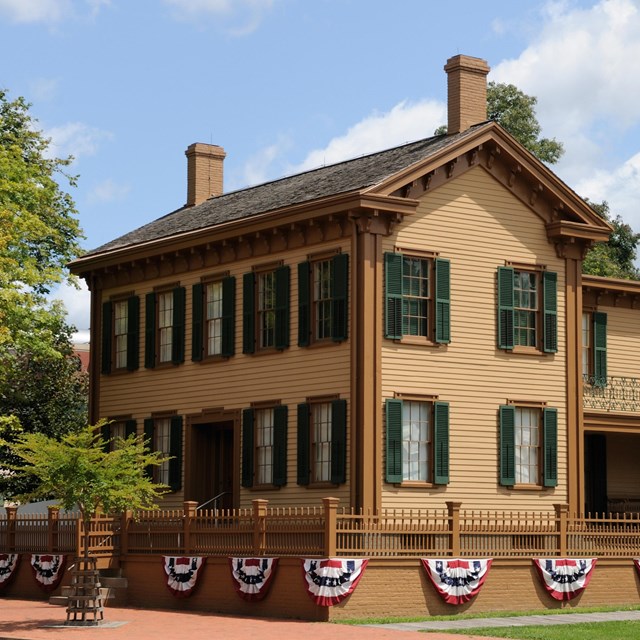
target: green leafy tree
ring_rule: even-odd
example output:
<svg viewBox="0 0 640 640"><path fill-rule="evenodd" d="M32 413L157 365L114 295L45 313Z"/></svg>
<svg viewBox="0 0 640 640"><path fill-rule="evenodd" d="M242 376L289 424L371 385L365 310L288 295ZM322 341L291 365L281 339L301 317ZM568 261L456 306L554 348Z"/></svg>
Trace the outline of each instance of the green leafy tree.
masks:
<svg viewBox="0 0 640 640"><path fill-rule="evenodd" d="M636 266L637 250L640 234L634 232L629 224L625 223L619 215L612 216L607 202L595 203L586 201L601 217L612 225L613 231L608 242L595 244L587 254L583 263L583 273L593 275L636 280L640 279L640 271Z"/></svg>
<svg viewBox="0 0 640 640"><path fill-rule="evenodd" d="M68 510L79 509L83 524L85 557L89 556L90 525L92 518L100 511L107 513L121 513L128 509L134 510L155 508L157 499L167 491L169 487L154 483L145 470L150 466L158 466L169 459L159 452L149 452L142 437L129 436L126 440L121 438L106 441L101 437L100 424L65 435L59 440L40 433L25 433L18 435L14 443L4 442L18 461L10 467L15 476L29 478L35 480L33 489L27 493L11 496L18 501L56 498L60 506Z"/></svg>
<svg viewBox="0 0 640 640"><path fill-rule="evenodd" d="M526 94L512 84L489 82L487 86L487 118L498 123L541 161L550 164L556 163L564 152L562 144L554 139L540 137L541 127L537 119L535 109L537 98ZM447 132L447 127L443 125L436 130L434 134L439 135Z"/></svg>

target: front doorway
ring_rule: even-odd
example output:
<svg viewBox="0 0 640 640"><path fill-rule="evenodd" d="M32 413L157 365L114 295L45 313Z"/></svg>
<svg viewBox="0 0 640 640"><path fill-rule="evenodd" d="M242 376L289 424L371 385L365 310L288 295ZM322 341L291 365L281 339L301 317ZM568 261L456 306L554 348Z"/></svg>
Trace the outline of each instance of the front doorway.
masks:
<svg viewBox="0 0 640 640"><path fill-rule="evenodd" d="M606 435L591 433L585 435L585 513L590 514L603 514L609 512L608 501L607 470L607 446Z"/></svg>
<svg viewBox="0 0 640 640"><path fill-rule="evenodd" d="M235 492L238 488L234 486L235 471L234 428L234 420L220 421L192 424L190 431L189 480L186 495L186 499L198 502L205 510L216 509L229 509L235 506Z"/></svg>

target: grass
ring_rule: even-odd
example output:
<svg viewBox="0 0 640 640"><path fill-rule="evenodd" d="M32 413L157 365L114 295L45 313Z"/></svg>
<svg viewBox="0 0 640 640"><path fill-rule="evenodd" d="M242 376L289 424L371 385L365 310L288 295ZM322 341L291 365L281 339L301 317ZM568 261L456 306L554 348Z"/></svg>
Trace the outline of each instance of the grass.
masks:
<svg viewBox="0 0 640 640"><path fill-rule="evenodd" d="M480 636L495 638L508 638L520 640L573 640L578 637L582 640L637 640L640 636L640 622L634 621L614 621L610 622L587 623L547 626L527 626L503 628L490 627L459 630L447 630L447 633Z"/></svg>

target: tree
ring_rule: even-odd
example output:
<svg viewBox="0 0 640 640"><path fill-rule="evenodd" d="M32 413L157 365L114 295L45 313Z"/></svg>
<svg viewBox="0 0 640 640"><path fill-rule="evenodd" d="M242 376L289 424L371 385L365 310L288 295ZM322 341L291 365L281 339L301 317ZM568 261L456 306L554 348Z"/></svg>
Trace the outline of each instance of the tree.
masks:
<svg viewBox="0 0 640 640"><path fill-rule="evenodd" d="M536 116L535 109L537 98L526 94L511 84L489 82L487 86L487 117L499 124L540 160L546 163L553 164L557 162L564 151L562 144L554 139L540 138L541 128ZM436 135L446 133L447 129L444 125L435 130Z"/></svg>
<svg viewBox="0 0 640 640"><path fill-rule="evenodd" d="M625 223L619 215L612 217L607 201L596 203L587 200L588 204L605 220L613 226L613 231L607 243L598 243L590 249L583 262L583 273L593 275L636 280L640 279L640 271L635 265L638 243L640 239L640 234L634 232L629 224Z"/></svg>

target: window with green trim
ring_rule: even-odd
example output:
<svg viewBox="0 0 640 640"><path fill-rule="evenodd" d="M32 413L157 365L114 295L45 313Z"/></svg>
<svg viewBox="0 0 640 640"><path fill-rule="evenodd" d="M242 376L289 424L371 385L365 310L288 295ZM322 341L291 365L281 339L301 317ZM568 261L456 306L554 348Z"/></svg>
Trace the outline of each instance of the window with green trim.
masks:
<svg viewBox="0 0 640 640"><path fill-rule="evenodd" d="M111 373L113 369L120 371L137 369L139 365L139 337L140 331L139 296L130 296L123 299L110 300L103 303L102 316L102 354L101 371L105 374Z"/></svg>
<svg viewBox="0 0 640 640"><path fill-rule="evenodd" d="M445 402L428 401L409 399L391 399L386 401L386 480L391 483L418 482L433 484L449 484L449 404Z"/></svg>
<svg viewBox="0 0 640 640"><path fill-rule="evenodd" d="M118 448L121 443L131 435L137 435L137 424L135 419L130 419L128 420L115 420L102 425L102 437L105 442L109 442L108 450L112 451Z"/></svg>
<svg viewBox="0 0 640 640"><path fill-rule="evenodd" d="M172 289L151 292L146 295L145 306L145 368L152 368L157 365L170 363L177 364L184 363L185 322L185 288L179 286Z"/></svg>
<svg viewBox="0 0 640 640"><path fill-rule="evenodd" d="M171 491L179 491L182 487L183 422L182 416L175 415L150 418L144 419L144 438L151 450L160 452L170 458L160 465L147 468L147 473L153 478L154 482L161 483L168 485Z"/></svg>
<svg viewBox="0 0 640 640"><path fill-rule="evenodd" d="M584 312L582 320L582 370L584 382L597 386L605 386L607 382L607 314L602 312Z"/></svg>
<svg viewBox="0 0 640 640"><path fill-rule="evenodd" d="M229 357L235 354L235 277L227 276L223 278L195 284L192 288L192 361L199 361L205 358L220 356Z"/></svg>
<svg viewBox="0 0 640 640"><path fill-rule="evenodd" d="M385 253L385 337L399 341L405 336L418 336L437 343L450 343L450 261L445 259L397 253Z"/></svg>

